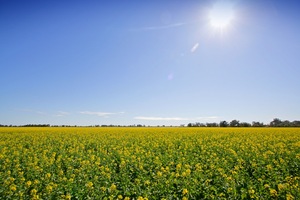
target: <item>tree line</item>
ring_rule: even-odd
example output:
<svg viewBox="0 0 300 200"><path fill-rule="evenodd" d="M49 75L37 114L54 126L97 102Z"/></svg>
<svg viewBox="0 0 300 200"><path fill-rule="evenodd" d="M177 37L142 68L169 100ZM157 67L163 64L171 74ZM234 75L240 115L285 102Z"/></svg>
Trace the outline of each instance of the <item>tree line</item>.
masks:
<svg viewBox="0 0 300 200"><path fill-rule="evenodd" d="M294 120L296 121L283 120L283 121L278 118L274 118L269 124L265 124L262 122L253 121L252 123L244 122L239 122L241 121L235 119L229 122L225 121L221 121L218 123L215 122L211 123L202 123L198 122L194 123L189 123L188 122L187 127L300 127L300 121ZM0 127L145 127L147 126L145 125L138 124L130 125L111 125L113 124L107 125L90 125L86 126L68 125L60 125L40 124L36 124L16 125L4 125L0 124ZM155 127L168 127L164 125L163 125L158 125ZM181 126L182 128L186 125L182 124ZM154 127L148 125L147 127Z"/></svg>
<svg viewBox="0 0 300 200"><path fill-rule="evenodd" d="M198 122L194 123L188 123L187 127L300 127L300 121L294 120L296 121L283 120L285 121L283 121L278 118L274 118L269 124L265 124L262 122L253 121L252 123L244 122L240 122L240 121L235 119L229 122L225 121L221 121L218 123L202 123Z"/></svg>

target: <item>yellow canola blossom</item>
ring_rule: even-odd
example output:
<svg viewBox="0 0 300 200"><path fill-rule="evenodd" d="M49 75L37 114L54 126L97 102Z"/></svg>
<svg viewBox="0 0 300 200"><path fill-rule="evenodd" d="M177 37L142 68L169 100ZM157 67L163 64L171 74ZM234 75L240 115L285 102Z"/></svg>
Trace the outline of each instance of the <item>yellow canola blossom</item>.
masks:
<svg viewBox="0 0 300 200"><path fill-rule="evenodd" d="M62 128L0 128L0 197L7 199L143 199L286 199L300 199L300 128L294 128L152 128Z"/></svg>

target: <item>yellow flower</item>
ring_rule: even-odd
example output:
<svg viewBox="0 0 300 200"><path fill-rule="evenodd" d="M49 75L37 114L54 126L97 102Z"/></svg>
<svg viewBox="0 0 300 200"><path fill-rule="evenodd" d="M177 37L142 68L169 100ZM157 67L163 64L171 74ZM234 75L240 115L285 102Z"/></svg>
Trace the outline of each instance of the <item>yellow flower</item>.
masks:
<svg viewBox="0 0 300 200"><path fill-rule="evenodd" d="M290 194L286 194L286 200L294 200L295 199L294 196L293 196Z"/></svg>
<svg viewBox="0 0 300 200"><path fill-rule="evenodd" d="M250 194L254 194L255 193L255 189L254 191L252 188L248 190L249 195Z"/></svg>
<svg viewBox="0 0 300 200"><path fill-rule="evenodd" d="M15 191L16 191L17 187L16 189L16 185L12 184L10 187L10 190Z"/></svg>
<svg viewBox="0 0 300 200"><path fill-rule="evenodd" d="M69 194L68 193L65 197L66 200L71 200L71 195Z"/></svg>
<svg viewBox="0 0 300 200"><path fill-rule="evenodd" d="M46 188L47 193L51 193L53 189L54 188L50 185L49 184Z"/></svg>
<svg viewBox="0 0 300 200"><path fill-rule="evenodd" d="M37 190L35 189L33 189L30 191L31 195L35 195L37 192Z"/></svg>
<svg viewBox="0 0 300 200"><path fill-rule="evenodd" d="M150 185L150 181L148 180L147 180L143 183L146 185Z"/></svg>
<svg viewBox="0 0 300 200"><path fill-rule="evenodd" d="M26 184L27 187L30 187L32 183L31 181L27 181Z"/></svg>
<svg viewBox="0 0 300 200"><path fill-rule="evenodd" d="M183 189L182 194L184 195L188 194L188 190L187 189Z"/></svg>
<svg viewBox="0 0 300 200"><path fill-rule="evenodd" d="M158 171L157 174L158 177L161 177L162 176L162 172Z"/></svg>
<svg viewBox="0 0 300 200"><path fill-rule="evenodd" d="M278 184L278 190L282 190L285 189L286 185L285 187L285 184Z"/></svg>
<svg viewBox="0 0 300 200"><path fill-rule="evenodd" d="M277 191L274 189L270 189L270 195L273 197L277 197Z"/></svg>
<svg viewBox="0 0 300 200"><path fill-rule="evenodd" d="M86 185L86 187L91 188L93 187L93 183L92 182L88 182Z"/></svg>
<svg viewBox="0 0 300 200"><path fill-rule="evenodd" d="M49 174L48 172L45 176L46 178L50 178L51 176L50 172Z"/></svg>
<svg viewBox="0 0 300 200"><path fill-rule="evenodd" d="M188 169L186 171L187 175L190 175L191 171L192 170Z"/></svg>
<svg viewBox="0 0 300 200"><path fill-rule="evenodd" d="M36 200L40 199L39 196L40 195L33 195L32 200Z"/></svg>
<svg viewBox="0 0 300 200"><path fill-rule="evenodd" d="M118 199L123 199L123 196L122 195L118 195Z"/></svg>
<svg viewBox="0 0 300 200"><path fill-rule="evenodd" d="M181 164L177 164L176 166L176 170L180 170L182 165Z"/></svg>
<svg viewBox="0 0 300 200"><path fill-rule="evenodd" d="M110 186L110 190L113 191L115 191L117 187L115 186L117 185L113 184Z"/></svg>
<svg viewBox="0 0 300 200"><path fill-rule="evenodd" d="M120 165L123 166L125 166L126 162L123 160L122 160Z"/></svg>

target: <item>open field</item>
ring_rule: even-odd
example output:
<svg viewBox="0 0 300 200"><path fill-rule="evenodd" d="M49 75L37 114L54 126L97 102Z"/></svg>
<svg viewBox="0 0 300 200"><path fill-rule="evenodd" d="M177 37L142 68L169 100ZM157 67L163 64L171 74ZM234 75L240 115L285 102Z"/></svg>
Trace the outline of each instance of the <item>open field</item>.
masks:
<svg viewBox="0 0 300 200"><path fill-rule="evenodd" d="M141 199L275 199L300 199L300 129L294 128L0 128L0 199Z"/></svg>

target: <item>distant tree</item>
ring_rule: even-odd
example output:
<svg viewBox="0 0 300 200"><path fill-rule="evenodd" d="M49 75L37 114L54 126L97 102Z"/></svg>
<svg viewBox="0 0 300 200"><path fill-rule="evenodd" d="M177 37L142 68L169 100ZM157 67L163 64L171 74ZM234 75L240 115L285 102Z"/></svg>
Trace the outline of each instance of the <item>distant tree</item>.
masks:
<svg viewBox="0 0 300 200"><path fill-rule="evenodd" d="M198 122L194 123L188 123L188 125L186 126L191 127L205 127L207 126L203 123Z"/></svg>
<svg viewBox="0 0 300 200"><path fill-rule="evenodd" d="M291 125L294 127L300 127L300 121L295 121L291 122Z"/></svg>
<svg viewBox="0 0 300 200"><path fill-rule="evenodd" d="M239 122L239 127L251 127L251 124L246 122L241 122L240 124Z"/></svg>
<svg viewBox="0 0 300 200"><path fill-rule="evenodd" d="M207 126L203 123L200 123L200 127L205 127Z"/></svg>
<svg viewBox="0 0 300 200"><path fill-rule="evenodd" d="M231 127L238 127L239 125L239 121L237 120L232 120L229 125Z"/></svg>
<svg viewBox="0 0 300 200"><path fill-rule="evenodd" d="M205 127L205 124L203 123L197 122L193 125L196 127Z"/></svg>
<svg viewBox="0 0 300 200"><path fill-rule="evenodd" d="M265 125L263 123L259 122L257 122L253 121L252 123L252 127L262 127Z"/></svg>
<svg viewBox="0 0 300 200"><path fill-rule="evenodd" d="M23 125L20 127L50 127L50 124L25 124L27 125Z"/></svg>
<svg viewBox="0 0 300 200"><path fill-rule="evenodd" d="M221 127L228 127L228 125L229 125L227 121L221 121L219 125Z"/></svg>
<svg viewBox="0 0 300 200"><path fill-rule="evenodd" d="M283 120L281 124L280 125L280 126L285 127L291 127L292 125L292 123L290 121L286 120L284 122Z"/></svg>
<svg viewBox="0 0 300 200"><path fill-rule="evenodd" d="M275 117L271 123L270 121L270 126L273 127L280 127L282 125L282 121L280 119L276 118Z"/></svg>
<svg viewBox="0 0 300 200"><path fill-rule="evenodd" d="M209 127L218 127L218 124L216 123L206 123L206 126Z"/></svg>

